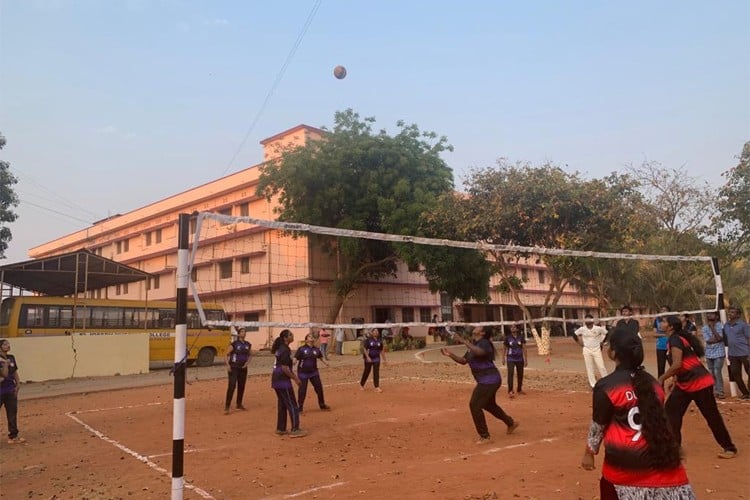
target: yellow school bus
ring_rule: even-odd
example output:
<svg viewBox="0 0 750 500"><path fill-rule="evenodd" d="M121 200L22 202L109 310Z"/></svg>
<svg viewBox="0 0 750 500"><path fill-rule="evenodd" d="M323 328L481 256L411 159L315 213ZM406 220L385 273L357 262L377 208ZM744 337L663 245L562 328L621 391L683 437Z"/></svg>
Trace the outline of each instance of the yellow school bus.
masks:
<svg viewBox="0 0 750 500"><path fill-rule="evenodd" d="M45 296L16 296L3 299L0 309L0 338L17 337L38 337L60 335L112 335L148 332L150 337L150 362L174 361L175 315L175 302L157 301L91 299ZM231 340L229 328L202 327L195 304L189 303L187 315L187 344L189 349L188 362L203 366L212 365L216 356L223 357ZM208 321L221 321L227 319L221 306L214 304L202 304Z"/></svg>

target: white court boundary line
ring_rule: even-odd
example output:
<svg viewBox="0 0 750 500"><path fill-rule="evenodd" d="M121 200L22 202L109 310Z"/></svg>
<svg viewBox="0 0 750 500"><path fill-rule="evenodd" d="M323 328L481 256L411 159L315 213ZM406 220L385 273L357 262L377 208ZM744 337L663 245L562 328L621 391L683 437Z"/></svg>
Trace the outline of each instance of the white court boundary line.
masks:
<svg viewBox="0 0 750 500"><path fill-rule="evenodd" d="M112 445L135 458L137 460L145 464L153 470L166 476L171 479L171 473L157 464L153 462L147 457L138 453L90 426L74 415L75 412L67 412L65 415L75 421L100 439ZM184 488L192 490L206 500L216 500L213 496L204 490L191 484L184 484ZM131 407L144 406L148 405L135 405ZM93 410L97 412L102 410Z"/></svg>

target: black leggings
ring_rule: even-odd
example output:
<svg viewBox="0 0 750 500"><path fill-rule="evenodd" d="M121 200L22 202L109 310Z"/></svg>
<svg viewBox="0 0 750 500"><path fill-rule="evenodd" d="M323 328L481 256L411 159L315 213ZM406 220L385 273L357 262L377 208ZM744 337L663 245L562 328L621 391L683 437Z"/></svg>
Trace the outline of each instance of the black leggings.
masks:
<svg viewBox="0 0 750 500"><path fill-rule="evenodd" d="M374 387L379 388L379 376L380 362L370 362L364 361L364 370L361 378L360 385L364 387L369 377L371 369L373 373L373 379Z"/></svg>
<svg viewBox="0 0 750 500"><path fill-rule="evenodd" d="M312 385L317 395L319 407L323 408L325 405L323 389L321 379L319 375L316 375L308 379L300 377L300 383L298 393L298 404L300 411L302 411L307 392L308 380Z"/></svg>
<svg viewBox="0 0 750 500"><path fill-rule="evenodd" d="M231 367L228 373L228 385L225 403L225 407L229 408L236 386L237 388L237 407L242 406L248 371L248 368L235 367Z"/></svg>
<svg viewBox="0 0 750 500"><path fill-rule="evenodd" d="M12 392L1 396L0 397L0 407L5 406L8 425L8 437L11 439L15 439L18 435L19 431L17 425L17 420L18 402L17 395Z"/></svg>
<svg viewBox="0 0 750 500"><path fill-rule="evenodd" d="M489 438L489 433L485 417L483 412L486 411L497 418L501 420L509 427L513 425L514 421L510 416L505 413L501 407L496 404L496 394L501 384L477 384L472 394L469 405L471 414L478 434L483 438Z"/></svg>
<svg viewBox="0 0 750 500"><path fill-rule="evenodd" d="M681 443L681 429L684 415L693 400L707 423L716 441L724 450L737 451L736 447L733 443L718 408L713 392L713 385L697 391L693 392L686 392L678 387L674 388L665 404L665 410L673 432L678 442Z"/></svg>
<svg viewBox="0 0 750 500"><path fill-rule="evenodd" d="M657 371L657 375L660 376L664 374L665 372L667 361L667 350L656 349Z"/></svg>
<svg viewBox="0 0 750 500"><path fill-rule="evenodd" d="M509 393L513 392L514 374L514 367L517 374L517 392L521 392L522 388L524 371L524 362L522 361L514 362L516 361L507 361L508 387L508 391Z"/></svg>

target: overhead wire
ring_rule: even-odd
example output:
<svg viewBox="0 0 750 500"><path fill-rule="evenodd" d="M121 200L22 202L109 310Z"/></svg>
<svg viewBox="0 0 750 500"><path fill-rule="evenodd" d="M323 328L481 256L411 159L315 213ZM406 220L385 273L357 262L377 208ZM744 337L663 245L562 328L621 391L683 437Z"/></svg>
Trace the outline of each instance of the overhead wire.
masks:
<svg viewBox="0 0 750 500"><path fill-rule="evenodd" d="M294 56L301 44L323 0L316 0L297 38L294 43L263 101L261 106L247 130L242 140L222 173L222 176L226 174L240 153L259 120L269 103L274 93L284 76Z"/></svg>

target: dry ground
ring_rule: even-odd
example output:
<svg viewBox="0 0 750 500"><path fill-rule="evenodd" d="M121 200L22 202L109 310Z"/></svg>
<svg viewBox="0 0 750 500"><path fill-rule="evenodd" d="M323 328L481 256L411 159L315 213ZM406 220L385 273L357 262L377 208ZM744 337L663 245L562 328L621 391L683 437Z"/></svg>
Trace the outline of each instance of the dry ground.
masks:
<svg viewBox="0 0 750 500"><path fill-rule="evenodd" d="M395 353L381 372L383 393L360 391L356 382L361 370L357 360L334 359L333 366L322 370L327 402L334 408L330 413L318 410L311 390L301 425L311 433L301 440L274 436L276 403L267 372L251 376L247 386L246 412L234 411L226 417L222 412L225 379L193 380L187 390L185 476L188 483L184 498L244 499L249 498L447 498L451 499L524 498L596 499L601 457L594 472L583 471L579 465L590 417L590 396L584 375L561 369L560 358L582 365L577 348L564 344L551 364L534 358L525 383L528 394L509 401L505 387L499 392L499 404L522 424L515 435L506 435L503 423L489 418L494 443L478 447L467 404L473 386L467 368L443 361L433 350L421 357L430 363L421 363L410 353ZM57 499L166 498L170 493L172 405L172 386L158 385L21 400L20 422L26 445L0 444L0 497ZM685 419L684 432L689 477L699 498L718 499L749 498L750 404L728 399L719 406L741 454L731 461L716 459L718 448L700 414L692 407Z"/></svg>

